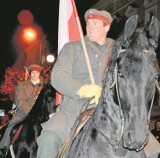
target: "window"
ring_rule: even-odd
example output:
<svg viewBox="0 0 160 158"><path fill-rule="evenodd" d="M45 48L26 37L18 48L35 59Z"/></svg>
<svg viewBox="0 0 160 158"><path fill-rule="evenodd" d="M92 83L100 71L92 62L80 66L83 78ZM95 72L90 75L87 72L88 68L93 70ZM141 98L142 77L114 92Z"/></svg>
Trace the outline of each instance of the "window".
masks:
<svg viewBox="0 0 160 158"><path fill-rule="evenodd" d="M146 25L149 21L150 23L150 21L152 17L152 16L157 17L157 5L155 5L145 10L145 23Z"/></svg>

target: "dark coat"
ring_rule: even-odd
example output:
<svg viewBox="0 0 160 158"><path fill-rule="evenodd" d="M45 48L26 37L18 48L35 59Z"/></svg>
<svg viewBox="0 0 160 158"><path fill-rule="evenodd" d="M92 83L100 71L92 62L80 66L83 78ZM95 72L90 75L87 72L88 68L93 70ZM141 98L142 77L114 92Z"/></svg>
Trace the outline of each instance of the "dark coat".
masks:
<svg viewBox="0 0 160 158"><path fill-rule="evenodd" d="M85 58L82 46L81 41L76 41L78 42L67 43L63 48L58 57L51 74L51 85L58 91L63 95L63 99L58 108L60 110L56 114L49 119L43 126L42 132L47 130L52 131L61 137L63 141L68 135L77 117L80 113L82 107L86 101L86 99L80 99L76 94L82 85L87 84L91 84L91 81L89 75ZM111 38L107 38L106 42L102 47L96 43L89 40L85 36L85 41L87 52L89 57L94 78L97 85L102 86L105 72L107 67L107 59L110 55L114 42ZM89 108L97 106L93 104L88 106Z"/></svg>
<svg viewBox="0 0 160 158"><path fill-rule="evenodd" d="M15 103L17 107L18 110L15 115L16 115L22 119L24 117L29 113L33 106L35 102L37 97L35 91L37 91L37 89L38 89L40 93L40 89L41 90L43 85L42 80L40 84L34 85L33 84L30 80L29 78L29 80L21 82L17 85L15 95Z"/></svg>
<svg viewBox="0 0 160 158"><path fill-rule="evenodd" d="M30 80L28 80L19 83L16 88L15 95L15 103L17 107L17 109L16 113L14 113L12 118L9 123L9 124L6 129L2 139L0 143L0 148L3 148L4 146L8 147L10 144L10 133L14 125L24 119L28 114L32 108L41 89L42 89L43 84L42 80L40 84L34 85L33 84Z"/></svg>

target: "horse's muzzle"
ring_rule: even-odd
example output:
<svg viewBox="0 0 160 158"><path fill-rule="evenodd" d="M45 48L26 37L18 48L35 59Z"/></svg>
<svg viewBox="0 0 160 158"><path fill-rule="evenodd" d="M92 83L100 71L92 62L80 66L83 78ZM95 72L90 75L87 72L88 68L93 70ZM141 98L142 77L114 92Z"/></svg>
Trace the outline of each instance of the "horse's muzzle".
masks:
<svg viewBox="0 0 160 158"><path fill-rule="evenodd" d="M136 134L132 131L125 133L125 136L123 136L123 146L128 149L130 150L134 150L139 151L143 149L147 143L149 138L149 131L146 132L145 137L138 133L136 133Z"/></svg>

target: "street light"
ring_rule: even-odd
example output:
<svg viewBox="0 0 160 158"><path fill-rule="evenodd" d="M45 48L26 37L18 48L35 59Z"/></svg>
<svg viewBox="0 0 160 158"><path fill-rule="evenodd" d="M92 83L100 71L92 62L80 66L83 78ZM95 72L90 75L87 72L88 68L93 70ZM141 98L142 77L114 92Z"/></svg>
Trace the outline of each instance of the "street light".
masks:
<svg viewBox="0 0 160 158"><path fill-rule="evenodd" d="M45 58L45 60L46 64L51 65L53 65L55 60L55 56L51 54L48 54Z"/></svg>
<svg viewBox="0 0 160 158"><path fill-rule="evenodd" d="M43 32L41 27L34 23L34 18L32 14L29 10L22 10L18 15L18 20L20 24L17 28L13 36L13 42L15 49L18 54L17 60L16 61L14 65L17 66L27 66L33 63L43 65L43 54L45 54L45 52L48 52L48 47L47 43L46 36Z"/></svg>
<svg viewBox="0 0 160 158"><path fill-rule="evenodd" d="M26 28L23 30L23 37L26 42L32 42L36 40L38 35L37 34L36 30L30 27Z"/></svg>
<svg viewBox="0 0 160 158"><path fill-rule="evenodd" d="M31 25L29 26L24 26L21 32L21 36L23 43L24 41L25 49L26 53L27 51L27 56L28 56L26 60L26 62L27 64L32 63L43 64L42 53L43 55L43 46L42 39L41 34L42 36L40 28L35 25Z"/></svg>

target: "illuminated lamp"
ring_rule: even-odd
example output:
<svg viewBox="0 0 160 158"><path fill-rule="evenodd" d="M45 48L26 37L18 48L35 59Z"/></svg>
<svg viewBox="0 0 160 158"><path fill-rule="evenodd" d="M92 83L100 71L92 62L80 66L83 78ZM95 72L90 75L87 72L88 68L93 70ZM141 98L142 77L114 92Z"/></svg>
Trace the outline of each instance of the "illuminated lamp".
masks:
<svg viewBox="0 0 160 158"><path fill-rule="evenodd" d="M32 42L36 40L37 40L37 36L38 36L36 31L34 31L36 30L30 27L26 28L25 28L22 33L22 35L23 39L27 42Z"/></svg>
<svg viewBox="0 0 160 158"><path fill-rule="evenodd" d="M52 65L54 63L55 59L54 55L50 54L46 56L46 60L45 60L47 64Z"/></svg>

